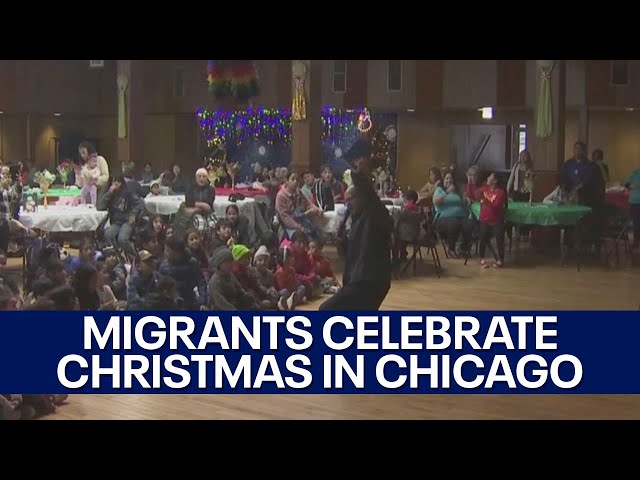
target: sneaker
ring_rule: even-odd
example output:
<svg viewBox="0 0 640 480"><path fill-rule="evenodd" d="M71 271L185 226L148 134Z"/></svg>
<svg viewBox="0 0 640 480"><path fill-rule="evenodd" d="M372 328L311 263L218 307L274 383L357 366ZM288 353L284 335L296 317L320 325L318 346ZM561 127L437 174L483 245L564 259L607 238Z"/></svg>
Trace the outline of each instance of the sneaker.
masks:
<svg viewBox="0 0 640 480"><path fill-rule="evenodd" d="M296 299L296 295L297 294L293 293L286 299L286 305L288 310L294 310L297 305Z"/></svg>
<svg viewBox="0 0 640 480"><path fill-rule="evenodd" d="M282 297L278 300L277 305L278 310L283 311L285 311L289 309L287 303L287 299L286 299L283 297Z"/></svg>
<svg viewBox="0 0 640 480"><path fill-rule="evenodd" d="M304 304L307 303L307 298L305 295L302 299L302 303Z"/></svg>

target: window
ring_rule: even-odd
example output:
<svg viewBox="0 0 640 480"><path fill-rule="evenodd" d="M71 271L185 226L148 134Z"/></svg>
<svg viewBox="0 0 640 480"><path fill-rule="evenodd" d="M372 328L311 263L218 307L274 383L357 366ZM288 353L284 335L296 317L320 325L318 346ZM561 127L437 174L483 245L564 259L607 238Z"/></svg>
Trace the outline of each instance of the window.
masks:
<svg viewBox="0 0 640 480"><path fill-rule="evenodd" d="M183 67L176 67L174 74L174 98L180 98L185 96L184 88L184 71Z"/></svg>
<svg viewBox="0 0 640 480"><path fill-rule="evenodd" d="M402 91L402 60L388 60L387 71L388 91Z"/></svg>
<svg viewBox="0 0 640 480"><path fill-rule="evenodd" d="M526 145L526 125L520 125L520 128L518 138L518 154L527 148Z"/></svg>
<svg viewBox="0 0 640 480"><path fill-rule="evenodd" d="M628 86L630 82L629 81L629 60L611 60L611 86Z"/></svg>
<svg viewBox="0 0 640 480"><path fill-rule="evenodd" d="M89 60L89 67L92 68L100 68L104 67L104 60Z"/></svg>
<svg viewBox="0 0 640 480"><path fill-rule="evenodd" d="M342 93L346 92L346 60L333 60L333 93Z"/></svg>

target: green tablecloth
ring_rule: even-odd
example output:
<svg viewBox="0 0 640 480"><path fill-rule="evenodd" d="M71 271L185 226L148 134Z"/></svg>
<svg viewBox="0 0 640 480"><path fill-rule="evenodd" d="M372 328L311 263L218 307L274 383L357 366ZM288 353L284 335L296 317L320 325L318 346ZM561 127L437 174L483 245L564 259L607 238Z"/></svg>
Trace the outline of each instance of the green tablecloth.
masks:
<svg viewBox="0 0 640 480"><path fill-rule="evenodd" d="M511 202L510 200L506 214L506 221L512 223L519 224L545 226L575 226L581 218L591 212L591 208L585 206L573 204L567 204L563 205L536 203L530 204L527 202ZM480 210L480 203L476 202L471 205L472 214L478 219Z"/></svg>
<svg viewBox="0 0 640 480"><path fill-rule="evenodd" d="M49 188L47 196L50 197L76 197L80 196L80 189L78 188L62 189L64 188ZM40 189L32 189L33 191L38 192L38 196L42 195ZM24 194L29 194L31 191L25 191Z"/></svg>

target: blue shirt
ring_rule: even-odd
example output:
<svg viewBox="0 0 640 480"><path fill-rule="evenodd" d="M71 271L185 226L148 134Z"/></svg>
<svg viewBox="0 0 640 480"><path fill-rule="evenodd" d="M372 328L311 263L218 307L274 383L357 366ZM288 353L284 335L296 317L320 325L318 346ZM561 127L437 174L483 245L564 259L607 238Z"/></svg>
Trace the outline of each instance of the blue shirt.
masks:
<svg viewBox="0 0 640 480"><path fill-rule="evenodd" d="M592 179L593 173L593 166L589 160L578 161L574 158L567 160L562 167L561 174L562 179L572 187L577 187L580 183L584 186L588 185Z"/></svg>
<svg viewBox="0 0 640 480"><path fill-rule="evenodd" d="M438 187L433 194L433 203L436 213L437 218L467 218L468 213L465 207L461 196L456 192L446 193L442 187ZM444 196L444 202L439 205L436 203L435 199Z"/></svg>
<svg viewBox="0 0 640 480"><path fill-rule="evenodd" d="M630 190L629 204L640 204L640 169L636 169L638 170L633 171L628 178L626 183L630 184L631 187L636 186Z"/></svg>

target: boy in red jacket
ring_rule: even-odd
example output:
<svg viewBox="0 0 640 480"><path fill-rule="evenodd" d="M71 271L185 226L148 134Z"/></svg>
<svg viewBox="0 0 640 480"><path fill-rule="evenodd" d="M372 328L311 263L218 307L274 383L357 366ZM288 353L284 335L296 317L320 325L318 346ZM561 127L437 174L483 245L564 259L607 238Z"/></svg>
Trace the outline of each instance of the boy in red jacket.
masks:
<svg viewBox="0 0 640 480"><path fill-rule="evenodd" d="M309 300L317 297L322 294L322 288L320 284L320 279L315 273L312 262L308 254L308 237L303 231L295 231L291 237L291 247L294 258L294 266L298 280L306 287L306 295Z"/></svg>
<svg viewBox="0 0 640 480"><path fill-rule="evenodd" d="M499 268L503 266L505 249L505 212L507 204L507 196L505 191L498 186L498 180L494 172L487 176L486 185L476 189L475 194L476 200L480 201L481 205L479 220L479 254L481 258L481 267L486 268L489 266L485 258L486 247L492 235L496 240L498 251L498 259L493 267Z"/></svg>
<svg viewBox="0 0 640 480"><path fill-rule="evenodd" d="M340 285L335 274L332 269L330 261L323 254L323 242L313 240L309 242L309 257L313 267L313 270L320 279L324 294L325 293L335 294L339 290Z"/></svg>

